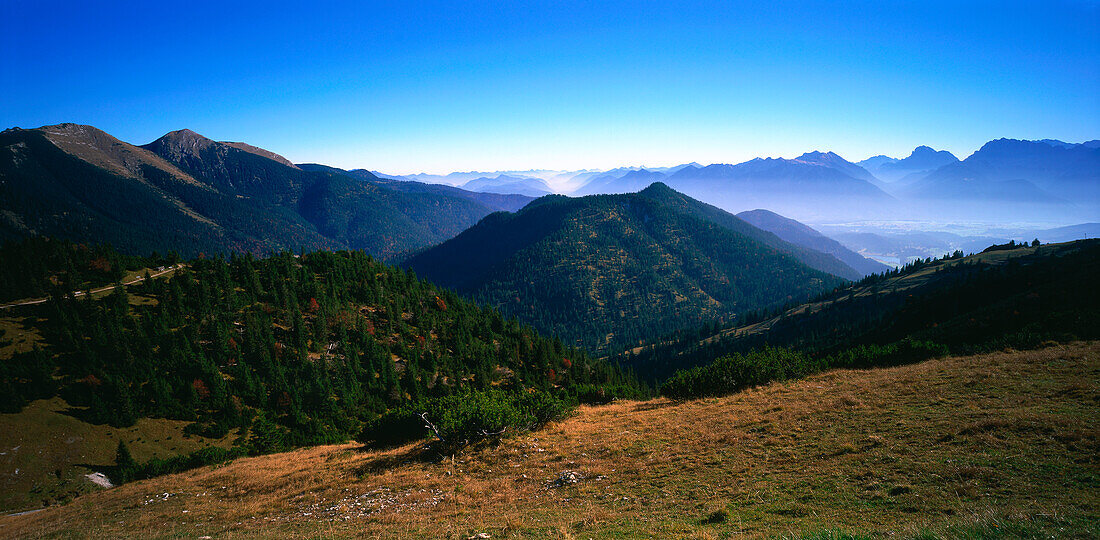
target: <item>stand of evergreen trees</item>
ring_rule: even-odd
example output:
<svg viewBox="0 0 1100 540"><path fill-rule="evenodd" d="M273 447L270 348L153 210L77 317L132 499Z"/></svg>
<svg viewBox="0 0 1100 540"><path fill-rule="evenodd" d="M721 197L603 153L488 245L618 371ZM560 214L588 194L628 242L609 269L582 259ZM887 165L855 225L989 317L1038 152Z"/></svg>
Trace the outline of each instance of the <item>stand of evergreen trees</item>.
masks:
<svg viewBox="0 0 1100 540"><path fill-rule="evenodd" d="M1007 347L1032 348L1045 342L1100 338L1100 288L1091 285L1100 273L1100 240L1085 240L1067 244L1048 246L994 264L977 257L964 259L960 251L938 260L916 260L897 270L869 277L813 299L820 309L788 311L793 305L781 310L757 312L737 321L739 327L770 319L768 330L741 334L708 328L678 334L642 350L639 354L622 355L613 360L633 369L642 379L659 384L678 370L705 365L717 359L770 346L794 349L819 359L858 347L887 347L908 339L946 347L954 354L974 354ZM909 283L890 280L919 273L923 276Z"/></svg>
<svg viewBox="0 0 1100 540"><path fill-rule="evenodd" d="M392 410L458 395L491 391L517 397L536 392L563 404L647 395L648 390L631 375L491 310L484 309L360 252L317 252L299 256L286 252L261 260L248 255L192 260L170 278L148 280L95 300L71 295L56 285L47 304L17 308L19 314L37 317L36 327L45 337L46 345L0 363L0 404L5 412L18 412L29 400L61 395L87 421L127 427L143 416L193 421L187 432L216 438L238 429L237 446L255 454L305 445L343 441L358 435L364 423ZM3 268L23 263L5 258Z"/></svg>
<svg viewBox="0 0 1100 540"><path fill-rule="evenodd" d="M178 256L171 252L163 256L156 253L146 257L140 257L122 254L116 251L109 245L88 245L44 237L32 237L21 241L4 243L0 249L0 303L17 299L45 297L55 290L75 291L108 285L121 280L127 271L171 265L178 261Z"/></svg>

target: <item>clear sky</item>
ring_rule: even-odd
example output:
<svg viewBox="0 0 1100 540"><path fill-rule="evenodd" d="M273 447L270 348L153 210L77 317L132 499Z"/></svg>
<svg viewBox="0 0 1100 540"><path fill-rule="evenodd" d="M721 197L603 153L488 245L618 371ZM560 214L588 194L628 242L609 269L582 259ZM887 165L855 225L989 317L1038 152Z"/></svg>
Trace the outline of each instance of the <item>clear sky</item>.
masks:
<svg viewBox="0 0 1100 540"><path fill-rule="evenodd" d="M217 140L244 141L282 154L293 160L398 173L541 168L611 168L619 165L736 162L759 156L792 157L810 149L832 150L854 161L879 153L902 157L920 143L965 156L993 138L1057 138L1073 142L1100 138L1100 1L961 2L504 2L262 2L73 2L0 0L0 127L31 127L68 121L94 125L126 141L142 145L173 129L189 128Z"/></svg>

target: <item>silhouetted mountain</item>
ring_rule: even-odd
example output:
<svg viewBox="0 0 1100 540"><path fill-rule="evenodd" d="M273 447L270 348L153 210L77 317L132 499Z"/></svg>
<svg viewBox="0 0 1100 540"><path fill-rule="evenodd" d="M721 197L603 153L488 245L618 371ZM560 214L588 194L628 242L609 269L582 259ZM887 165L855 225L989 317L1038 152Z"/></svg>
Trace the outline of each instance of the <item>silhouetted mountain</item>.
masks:
<svg viewBox="0 0 1100 540"><path fill-rule="evenodd" d="M1019 232L1012 235L1016 239L1027 243L1033 239L1040 239L1043 243L1054 242L1064 242L1085 239L1091 239L1100 238L1100 223L1092 222L1047 229L1035 229Z"/></svg>
<svg viewBox="0 0 1100 540"><path fill-rule="evenodd" d="M462 171L452 172L445 175L426 173L419 173L403 175L399 179L410 180L435 184L444 184L459 187L466 187L463 185L476 180L491 182L501 176L524 180L534 180L538 182L545 182L545 178L554 178L561 175L564 171L532 170L522 171ZM571 173L566 173L570 176L577 174L578 170Z"/></svg>
<svg viewBox="0 0 1100 540"><path fill-rule="evenodd" d="M551 189L542 179L511 176L501 174L494 178L482 177L471 180L461 186L464 190L502 194L518 194L537 197L552 193Z"/></svg>
<svg viewBox="0 0 1100 540"><path fill-rule="evenodd" d="M862 276L879 273L891 270L888 266L860 255L846 248L838 242L823 235L809 226L766 210L759 209L740 213L736 216L756 227L773 233L785 241L817 251L830 254L854 269Z"/></svg>
<svg viewBox="0 0 1100 540"><path fill-rule="evenodd" d="M241 143L219 143L188 130L174 131L143 147L132 146L90 126L64 124L31 130L7 129L0 140L6 151L0 154L0 238L49 235L81 242L109 242L126 252L176 249L184 253L239 251L263 253L281 249L362 249L386 259L448 239L498 208L510 208L512 204L488 205L473 196L457 196L430 189L389 189L380 178L365 182L330 170L305 171L283 162L276 154Z"/></svg>
<svg viewBox="0 0 1100 540"><path fill-rule="evenodd" d="M697 163L693 162L669 167L653 167L633 166L621 167L605 171L582 171L571 178L569 185L578 186L571 191L563 191L576 196L599 194L630 193L639 191L654 182L661 181L669 175L690 167L698 168L703 167Z"/></svg>
<svg viewBox="0 0 1100 540"><path fill-rule="evenodd" d="M867 180L856 178L830 164L799 160L757 158L737 165L713 164L703 168L687 167L669 176L666 181L671 187L696 198L703 199L728 211L742 211L757 208L767 208L786 214L819 218L859 216L889 215L897 201Z"/></svg>
<svg viewBox="0 0 1100 540"><path fill-rule="evenodd" d="M873 184L877 183L878 179L865 169L859 165L850 162L838 155L832 152L827 152L812 151L803 154L794 160L798 161L821 165L833 168L853 178L864 180Z"/></svg>
<svg viewBox="0 0 1100 540"><path fill-rule="evenodd" d="M958 158L951 153L945 150L937 151L927 146L917 146L909 156L896 162L883 164L881 168L889 170L903 170L907 171L924 170L929 170L941 167L949 164L959 162Z"/></svg>
<svg viewBox="0 0 1100 540"><path fill-rule="evenodd" d="M622 174L611 173L595 177L589 181L573 194L578 195L629 193L638 192L651 184L666 178L667 174L645 169L629 170Z"/></svg>
<svg viewBox="0 0 1100 540"><path fill-rule="evenodd" d="M806 266L793 257L750 237L669 205L668 187L656 184L640 193L581 197L545 196L515 214L495 213L458 236L409 259L406 264L420 276L467 294L481 302L575 343L600 350L635 344L663 333L824 290L843 282L839 279Z"/></svg>
<svg viewBox="0 0 1100 540"><path fill-rule="evenodd" d="M954 155L947 151L937 151L927 146L916 147L909 156L903 159L895 159L884 156L876 156L863 161L859 164L883 181L904 184L904 180L914 180L940 167L960 161Z"/></svg>
<svg viewBox="0 0 1100 540"><path fill-rule="evenodd" d="M1052 146L1064 148L1072 148L1076 144L1064 142L1060 140L1054 139L1042 139L1036 142L1044 143Z"/></svg>
<svg viewBox="0 0 1100 540"><path fill-rule="evenodd" d="M988 143L965 160L939 168L913 184L900 193L910 197L937 200L967 200L1010 201L1028 203L1065 203L1071 201L1078 204L1100 205L1100 149L1079 145L1067 147L1034 141L999 139Z"/></svg>
<svg viewBox="0 0 1100 540"><path fill-rule="evenodd" d="M873 174L878 169L883 165L887 163L894 163L901 160L885 155L877 155L855 163Z"/></svg>

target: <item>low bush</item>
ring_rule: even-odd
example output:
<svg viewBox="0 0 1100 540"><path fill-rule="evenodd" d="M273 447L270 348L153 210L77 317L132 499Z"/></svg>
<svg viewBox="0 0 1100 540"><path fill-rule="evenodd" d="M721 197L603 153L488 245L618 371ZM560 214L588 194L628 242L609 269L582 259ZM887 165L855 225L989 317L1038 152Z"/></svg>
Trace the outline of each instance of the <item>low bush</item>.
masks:
<svg viewBox="0 0 1100 540"><path fill-rule="evenodd" d="M223 463L239 457L247 455L246 449L239 447L226 448L216 447L207 447L188 454L161 459L153 459L140 464L134 461L124 443L120 442L116 455L116 465L108 470L109 478L116 484L155 477L160 475L176 473L208 465Z"/></svg>
<svg viewBox="0 0 1100 540"><path fill-rule="evenodd" d="M821 369L840 368L856 368L885 367L917 362L932 358L946 356L948 352L948 347L928 341L909 339L884 345L860 345L826 357L821 364Z"/></svg>
<svg viewBox="0 0 1100 540"><path fill-rule="evenodd" d="M370 446L387 446L405 443L434 436L438 438L437 448L443 451L451 451L486 440L534 429L565 415L569 409L567 403L546 392L538 391L524 391L509 393L495 389L476 391L425 400L394 409L367 423L358 440Z"/></svg>
<svg viewBox="0 0 1100 540"><path fill-rule="evenodd" d="M947 355L948 347L928 341L906 339L885 345L859 345L814 361L802 352L789 349L767 347L763 349L719 358L709 365L678 371L660 387L661 394L672 399L689 399L702 397L727 395L747 388L771 382L804 376L814 372L835 368L863 368L892 366L916 362Z"/></svg>
<svg viewBox="0 0 1100 540"><path fill-rule="evenodd" d="M672 399L687 399L708 396L718 396L725 395L768 382L801 376L813 372L813 363L807 356L800 352L788 349L766 347L762 350L736 354L717 359L711 364L677 372L661 386L661 394Z"/></svg>

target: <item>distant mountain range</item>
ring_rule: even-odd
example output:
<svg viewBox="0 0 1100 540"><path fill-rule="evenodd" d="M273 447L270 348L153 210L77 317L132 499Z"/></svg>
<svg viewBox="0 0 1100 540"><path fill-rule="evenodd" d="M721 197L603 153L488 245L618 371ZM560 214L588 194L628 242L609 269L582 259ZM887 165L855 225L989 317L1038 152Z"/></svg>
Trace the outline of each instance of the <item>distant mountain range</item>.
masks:
<svg viewBox="0 0 1100 540"><path fill-rule="evenodd" d="M188 130L174 131L142 147L127 144L91 126L62 124L34 129L11 129L0 133L0 238L10 239L33 235L50 235L81 242L109 242L125 252L177 250L183 253L245 251L260 254L282 249L361 249L383 258L391 258L448 239L494 211L517 209L531 199L520 196L486 196L461 190L402 183L397 190L393 180L382 180L365 171L356 176L340 170L304 170L277 154L242 143L219 143Z"/></svg>
<svg viewBox="0 0 1100 540"><path fill-rule="evenodd" d="M536 197L551 194L552 190L544 181L538 178L520 177L501 174L494 178L480 177L469 181L461 186L465 190L488 193L509 194L518 194Z"/></svg>
<svg viewBox="0 0 1100 540"><path fill-rule="evenodd" d="M918 146L907 158L897 159L881 155L872 157L857 164L884 182L895 182L912 175L917 175L930 172L940 167L960 161L948 151L937 151L927 146Z"/></svg>
<svg viewBox="0 0 1100 540"><path fill-rule="evenodd" d="M1059 140L1021 141L1002 139L988 143L964 161L947 151L919 145L904 159L880 155L853 164L833 152L810 151L792 159L760 158L737 164L686 164L665 168L623 167L606 171L548 171L481 173L453 173L442 178L450 183L459 178L509 176L506 190L534 194L547 190L575 196L635 192L658 180L676 189L734 212L764 208L801 219L822 222L843 219L978 219L987 221L1093 219L1100 217L1100 168L1096 165L1100 142L1068 143ZM467 184L468 189L486 191L482 185Z"/></svg>
<svg viewBox="0 0 1100 540"><path fill-rule="evenodd" d="M887 215L895 212L898 201L868 180L851 176L851 167L857 167L847 162L843 164L832 160L844 161L833 153L831 157L819 155L805 159L759 158L735 165L717 164L701 168L691 167L685 168L667 178L669 185L691 196L706 200L729 211L738 211L765 208L784 214L820 218L858 215L864 216Z"/></svg>
<svg viewBox="0 0 1100 540"><path fill-rule="evenodd" d="M1054 145L1049 142L1000 139L988 143L965 160L944 165L906 187L901 193L910 198L935 200L966 201L1025 201L1056 204L1071 202L1100 206L1100 148L1091 143L1068 145L1057 140Z"/></svg>
<svg viewBox="0 0 1100 540"><path fill-rule="evenodd" d="M55 235L79 241L109 241L122 250L176 249L186 253L311 248L357 248L390 260L449 239L494 211L516 211L535 198L554 192L574 195L634 193L657 181L731 213L763 209L819 226L856 220L920 219L938 221L965 219L1010 223L1026 221L1054 223L1093 222L1100 218L1100 141L1072 143L1050 139L1031 141L1002 139L990 142L961 162L949 152L921 146L902 159L879 155L855 164L832 152L809 151L793 159L760 158L736 164L689 164L655 168L632 166L612 170L459 172L443 175L388 175L363 169L345 170L314 164L294 164L276 153L241 142L217 142L187 130L176 131L138 148L87 125L62 124L29 130L7 129L0 138L0 239L36 234ZM861 276L869 268L857 258L845 260L851 271ZM832 250L840 260L850 255Z"/></svg>
<svg viewBox="0 0 1100 540"><path fill-rule="evenodd" d="M843 282L839 278L806 265L800 258L810 259L817 266L832 265L835 271L859 274L831 256L790 244L721 210L689 198L657 182L639 193L580 197L549 196L541 198L514 214L493 214L456 237L410 258L405 264L419 276L456 290L564 339L597 350L612 349L737 313L813 295Z"/></svg>

